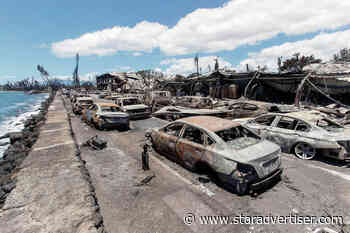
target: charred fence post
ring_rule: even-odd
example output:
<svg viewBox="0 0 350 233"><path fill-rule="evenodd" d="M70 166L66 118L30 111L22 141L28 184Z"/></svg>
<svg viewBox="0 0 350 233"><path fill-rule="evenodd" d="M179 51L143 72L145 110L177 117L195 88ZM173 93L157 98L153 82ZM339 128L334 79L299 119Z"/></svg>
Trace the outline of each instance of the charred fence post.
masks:
<svg viewBox="0 0 350 233"><path fill-rule="evenodd" d="M146 142L143 146L142 159L142 169L145 171L150 170L149 165L149 146Z"/></svg>

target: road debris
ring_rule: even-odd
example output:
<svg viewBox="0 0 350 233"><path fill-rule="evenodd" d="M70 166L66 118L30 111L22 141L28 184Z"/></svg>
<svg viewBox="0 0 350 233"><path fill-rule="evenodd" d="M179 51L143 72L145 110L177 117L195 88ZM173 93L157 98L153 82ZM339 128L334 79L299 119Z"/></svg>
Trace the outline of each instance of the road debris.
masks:
<svg viewBox="0 0 350 233"><path fill-rule="evenodd" d="M141 186L148 185L152 179L156 177L155 174L153 174L146 176L146 177L136 184L134 185L137 186Z"/></svg>
<svg viewBox="0 0 350 233"><path fill-rule="evenodd" d="M98 135L94 136L89 139L84 143L83 144L82 146L87 146L95 150L102 150L107 147L107 141L101 138L100 138Z"/></svg>

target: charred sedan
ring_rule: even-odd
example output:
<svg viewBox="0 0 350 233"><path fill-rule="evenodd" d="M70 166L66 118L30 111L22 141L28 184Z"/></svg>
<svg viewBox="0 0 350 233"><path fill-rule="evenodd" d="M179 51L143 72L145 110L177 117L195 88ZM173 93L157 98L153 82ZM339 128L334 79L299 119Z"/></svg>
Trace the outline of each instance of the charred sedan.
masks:
<svg viewBox="0 0 350 233"><path fill-rule="evenodd" d="M73 105L73 109L72 109L75 114L81 114L83 109L87 108L93 104L93 99L90 97L79 97L79 99L78 97Z"/></svg>
<svg viewBox="0 0 350 233"><path fill-rule="evenodd" d="M294 153L299 159L309 160L314 158L317 154L320 155L341 160L349 160L350 156L350 142L349 129L347 129L326 117L318 111L304 111L300 112L297 112L285 114L266 114L256 118L246 121L243 125L254 131L262 137L272 141L280 145L284 151Z"/></svg>
<svg viewBox="0 0 350 233"><path fill-rule="evenodd" d="M115 101L115 103L119 106L122 111L128 113L131 119L143 118L147 118L150 117L151 113L151 111L150 107L144 104L142 104L138 97L123 97L121 98L117 98Z"/></svg>
<svg viewBox="0 0 350 233"><path fill-rule="evenodd" d="M220 181L230 185L238 194L245 194L249 189L254 190L258 189L279 179L282 172L280 155L281 151L279 146L267 140L263 140L254 133L237 123L228 120L215 117L205 116L185 118L172 122L159 129L152 129L148 134L151 138L153 146L155 150L177 161L190 170L195 170L199 167L207 167L216 174Z"/></svg>
<svg viewBox="0 0 350 233"><path fill-rule="evenodd" d="M121 111L121 109L117 105L110 103L96 103L89 108L84 110L82 118L85 121L92 124L97 128L101 130L107 128L121 127L125 129L129 129L129 115Z"/></svg>

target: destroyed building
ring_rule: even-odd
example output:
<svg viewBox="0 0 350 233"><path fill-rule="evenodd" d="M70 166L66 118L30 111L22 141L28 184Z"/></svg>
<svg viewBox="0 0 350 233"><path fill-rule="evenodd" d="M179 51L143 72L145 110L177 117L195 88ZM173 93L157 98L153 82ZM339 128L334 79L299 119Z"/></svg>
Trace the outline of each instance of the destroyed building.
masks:
<svg viewBox="0 0 350 233"><path fill-rule="evenodd" d="M119 89L125 92L131 89L138 90L138 89L142 89L142 85L141 84L137 85L137 83L140 83L142 79L143 78L136 73L132 72L110 72L98 76L96 77L96 81L97 89L99 90L103 90L112 92L116 92Z"/></svg>
<svg viewBox="0 0 350 233"><path fill-rule="evenodd" d="M160 76L150 74L144 75L145 72L109 72L96 77L96 81L97 89L111 92L115 92L119 91L125 93L142 93L146 90L150 90L155 88L163 77L158 77Z"/></svg>

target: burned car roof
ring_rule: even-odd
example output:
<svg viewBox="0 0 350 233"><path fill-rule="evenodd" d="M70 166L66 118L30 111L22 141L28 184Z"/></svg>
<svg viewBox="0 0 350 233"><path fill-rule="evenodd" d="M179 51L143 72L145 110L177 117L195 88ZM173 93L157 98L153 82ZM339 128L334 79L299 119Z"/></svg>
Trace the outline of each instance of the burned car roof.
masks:
<svg viewBox="0 0 350 233"><path fill-rule="evenodd" d="M197 116L193 117L189 117L185 118L176 121L181 122L182 122L198 126L213 132L219 131L227 128L239 126L241 124L229 120L220 118L208 116Z"/></svg>

